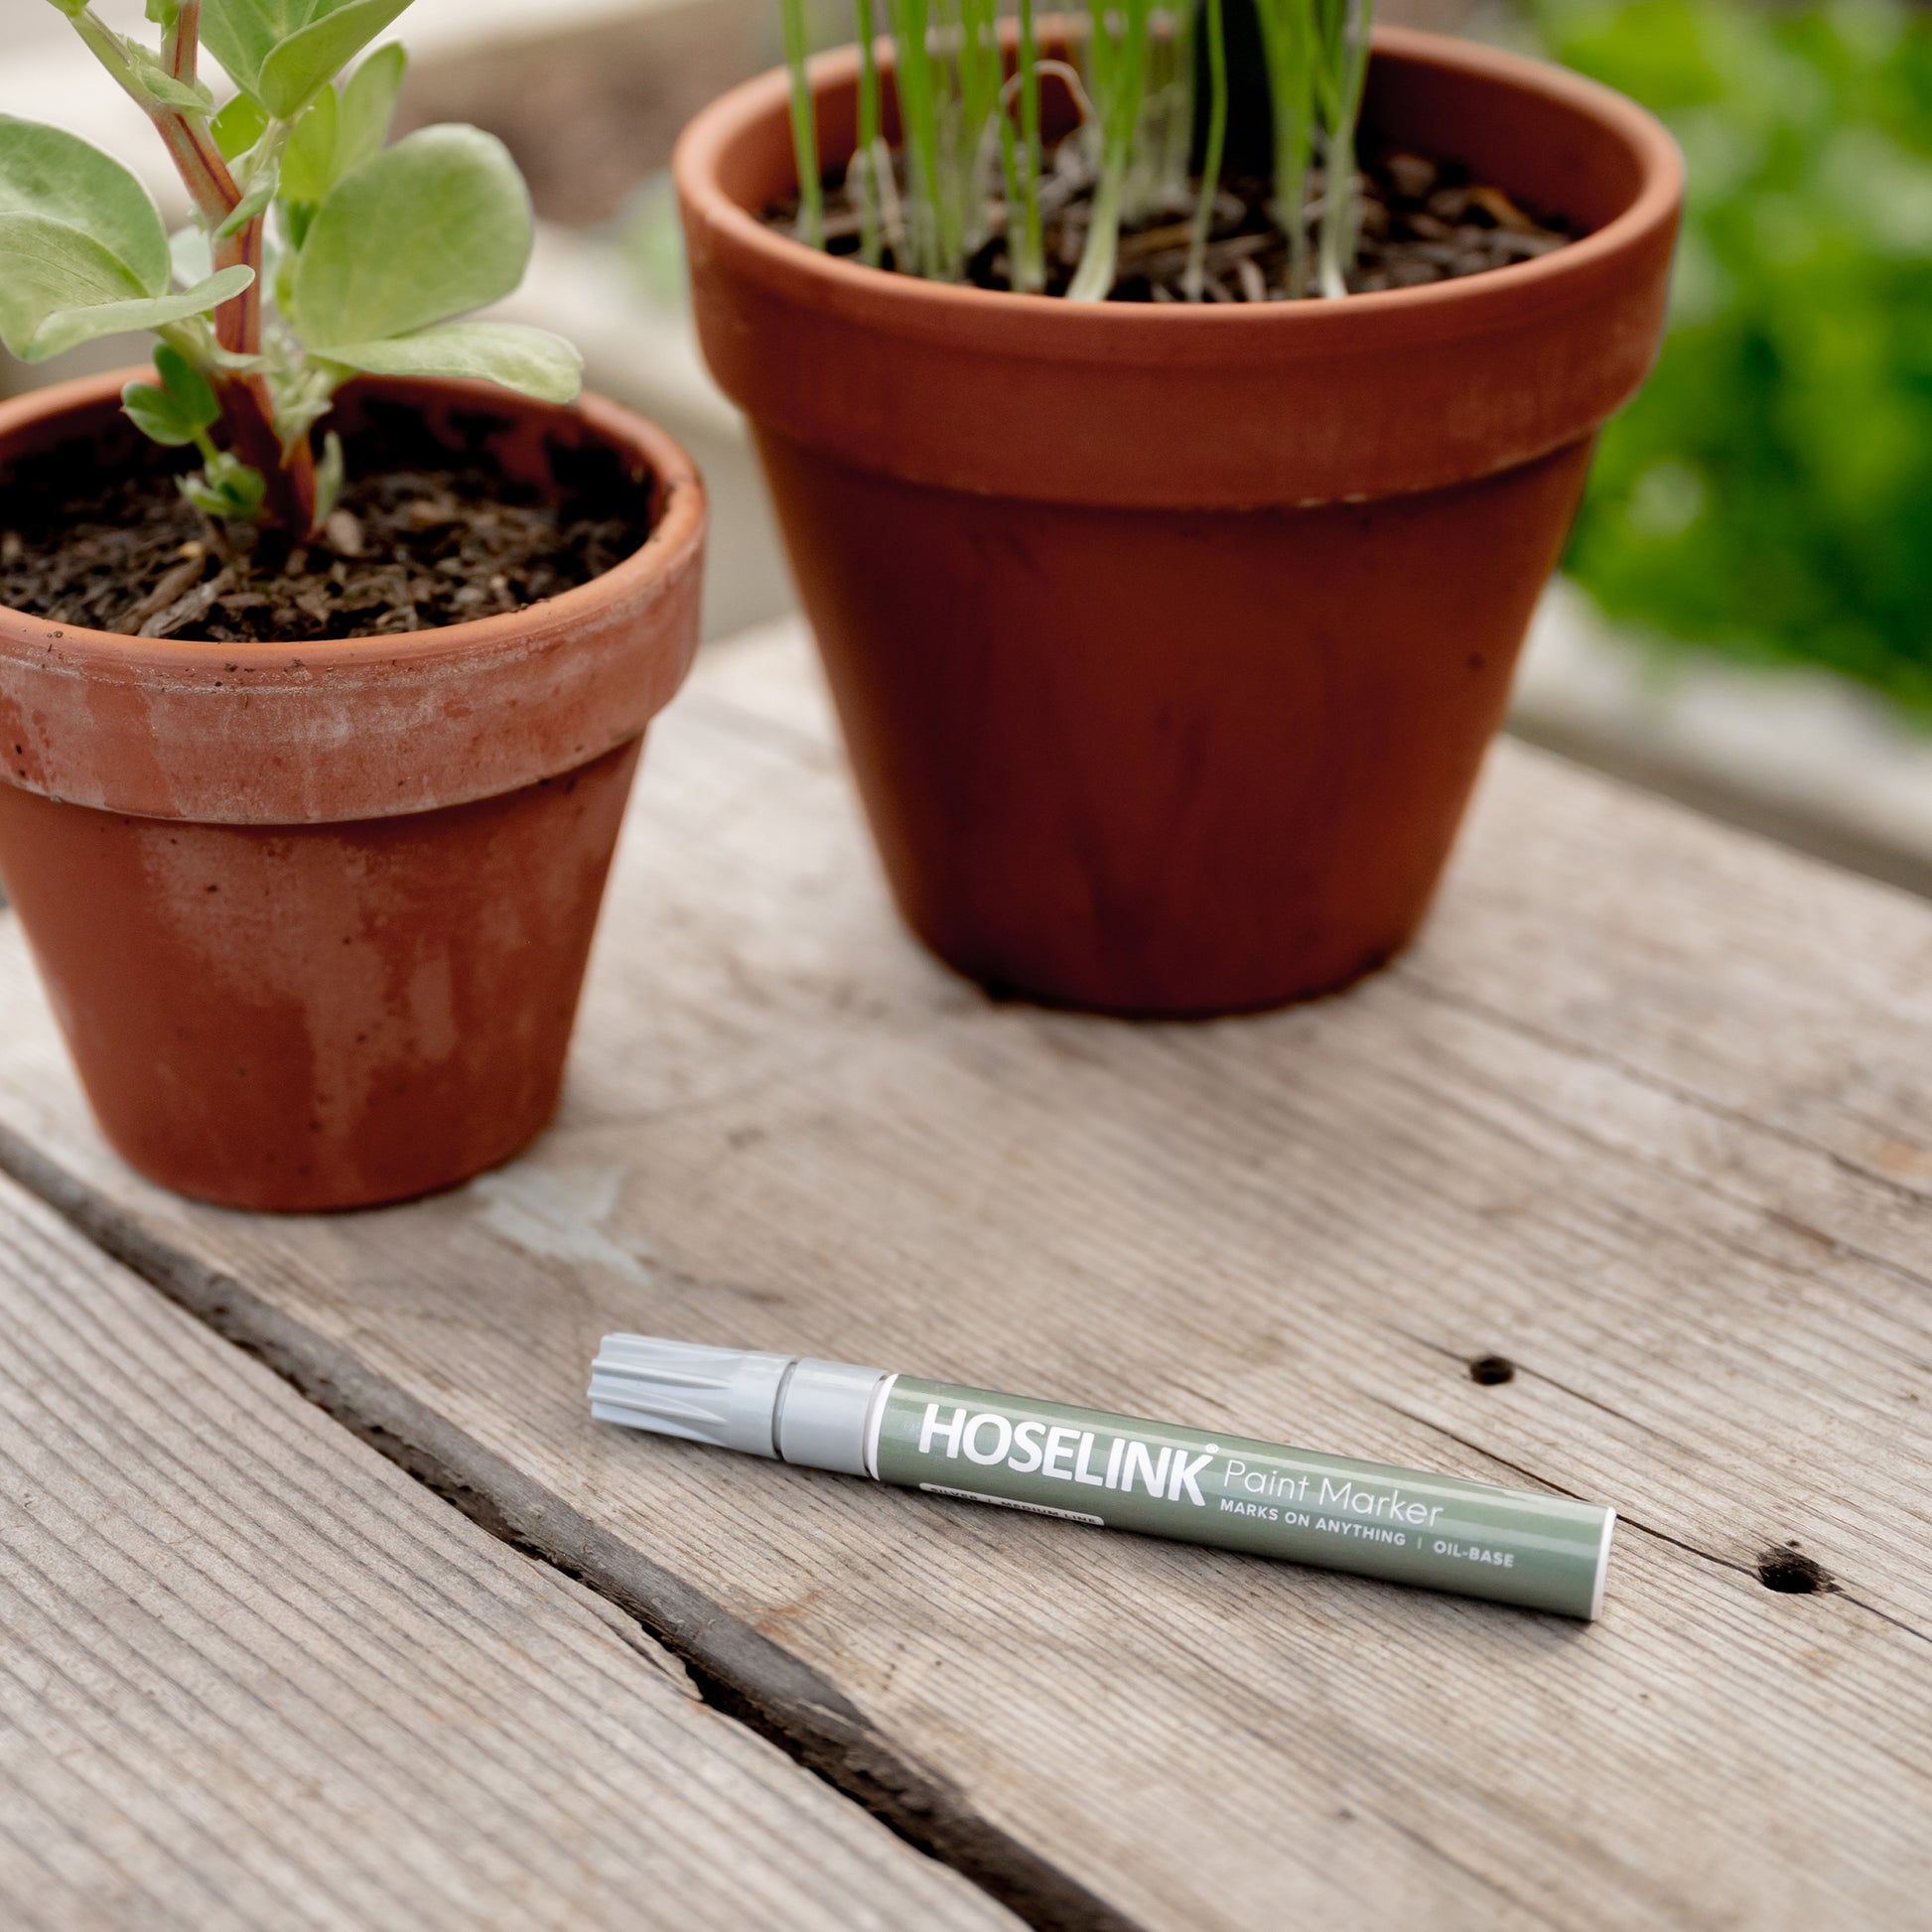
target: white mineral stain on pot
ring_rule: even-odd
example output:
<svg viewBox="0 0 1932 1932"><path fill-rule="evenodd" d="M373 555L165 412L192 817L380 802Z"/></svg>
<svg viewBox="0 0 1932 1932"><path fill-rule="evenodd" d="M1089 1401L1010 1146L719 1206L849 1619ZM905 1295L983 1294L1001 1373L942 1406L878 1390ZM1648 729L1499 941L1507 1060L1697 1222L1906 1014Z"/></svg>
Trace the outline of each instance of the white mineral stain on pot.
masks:
<svg viewBox="0 0 1932 1932"><path fill-rule="evenodd" d="M270 831L155 821L142 840L143 883L153 920L172 931L172 942L239 1007L284 1012L309 1069L310 1106L319 1148L351 1146L398 1071L448 1059L458 1046L448 958L440 952L408 962L400 973L378 939L386 914L378 870L352 840L324 828Z"/></svg>

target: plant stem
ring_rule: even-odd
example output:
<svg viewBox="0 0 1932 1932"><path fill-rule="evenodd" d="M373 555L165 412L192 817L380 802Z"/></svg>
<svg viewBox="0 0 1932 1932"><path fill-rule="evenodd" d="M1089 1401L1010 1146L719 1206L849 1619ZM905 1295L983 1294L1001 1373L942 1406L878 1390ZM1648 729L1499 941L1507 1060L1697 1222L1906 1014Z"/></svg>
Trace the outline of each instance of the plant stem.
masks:
<svg viewBox="0 0 1932 1932"><path fill-rule="evenodd" d="M70 17L74 30L109 74L147 114L161 136L201 217L212 229L239 201L239 193L202 115L156 105L144 91L118 37L88 9ZM185 60L192 69L196 62L195 19L189 19L186 35L180 18L171 37L170 65Z"/></svg>
<svg viewBox="0 0 1932 1932"><path fill-rule="evenodd" d="M1325 138L1323 170L1323 197L1318 235L1317 286L1324 300L1346 296L1345 270L1352 262L1355 250L1353 195L1354 156L1351 129L1331 125Z"/></svg>
<svg viewBox="0 0 1932 1932"><path fill-rule="evenodd" d="M1274 216L1289 242L1288 292L1297 298L1307 293L1309 248L1306 212L1308 175L1312 156L1314 131L1316 32L1312 0L1255 0L1269 75L1274 125Z"/></svg>
<svg viewBox="0 0 1932 1932"><path fill-rule="evenodd" d="M966 56L965 33L960 20L960 0L932 0L935 23L930 39L937 55L931 65L938 155L935 209L937 274L955 282L962 277L968 231L975 223L968 206L976 145L964 124L963 92Z"/></svg>
<svg viewBox="0 0 1932 1932"><path fill-rule="evenodd" d="M1228 117L1228 82L1221 0L1204 0L1210 81L1209 121L1197 201L1190 234L1188 256L1182 288L1188 302L1201 301L1204 273L1204 255L1209 236L1224 152Z"/></svg>
<svg viewBox="0 0 1932 1932"><path fill-rule="evenodd" d="M1103 120L1102 153L1086 244L1066 297L1071 301L1103 302L1111 293L1115 277L1124 189L1145 93L1149 0L1122 0L1125 30L1119 47L1100 52L1100 43L1107 40L1104 13L1096 0L1094 80Z"/></svg>
<svg viewBox="0 0 1932 1932"><path fill-rule="evenodd" d="M856 160L861 221L861 258L868 266L880 267L883 256L881 229L881 190L877 175L881 137L881 96L873 0L855 0L860 60Z"/></svg>
<svg viewBox="0 0 1932 1932"><path fill-rule="evenodd" d="M790 76L790 114L800 202L798 224L799 238L811 247L824 248L823 197L820 176L813 100L807 70L808 41L803 0L780 0L787 63Z"/></svg>
<svg viewBox="0 0 1932 1932"><path fill-rule="evenodd" d="M1021 187L1022 219L1018 246L1014 256L1014 287L1024 291L1037 291L1045 287L1043 232L1039 196L1042 159L1037 50L1033 0L1019 0L1019 28L1018 51L1021 115L1020 141L1022 170Z"/></svg>
<svg viewBox="0 0 1932 1932"><path fill-rule="evenodd" d="M300 536L312 526L315 503L314 456L306 435L285 446L277 426L274 398L266 380L258 371L208 369L232 451L265 478L264 517ZM212 237L243 198L203 114L156 104L145 95L119 39L89 9L71 18L76 31L110 75L148 113L193 200L204 226ZM258 357L261 350L261 276L265 213L212 244L214 267L245 265L256 271L249 289L214 310L215 338L220 347L237 356ZM199 0L187 0L163 43L163 59L171 74L194 83L199 62Z"/></svg>
<svg viewBox="0 0 1932 1932"><path fill-rule="evenodd" d="M195 84L198 78L200 0L184 0L175 22L164 37L163 56L171 76L189 85Z"/></svg>
<svg viewBox="0 0 1932 1932"><path fill-rule="evenodd" d="M1168 72L1162 87L1168 101L1161 122L1160 150L1154 174L1156 191L1164 203L1185 194L1191 173L1189 165L1193 127L1195 44L1202 8L1197 4L1184 3L1178 16L1165 15L1166 30L1159 43L1166 47Z"/></svg>
<svg viewBox="0 0 1932 1932"><path fill-rule="evenodd" d="M1368 62L1372 0L1361 0L1360 18L1351 31L1351 0L1322 0L1321 109L1324 128L1324 185L1319 236L1318 283L1323 298L1339 298L1346 294L1345 272L1355 258L1359 212L1356 191L1355 132Z"/></svg>
<svg viewBox="0 0 1932 1932"><path fill-rule="evenodd" d="M1117 265L1119 228L1124 186L1124 171L1105 165L1092 195L1089 234L1073 279L1066 292L1067 301L1103 303L1112 291Z"/></svg>
<svg viewBox="0 0 1932 1932"><path fill-rule="evenodd" d="M907 232L914 273L950 280L940 212L941 198L939 121L929 41L927 0L891 0L896 48L896 75L907 163Z"/></svg>
<svg viewBox="0 0 1932 1932"><path fill-rule="evenodd" d="M957 183L960 193L962 253L970 257L987 238L989 194L985 164L1000 144L994 140L996 120L1006 122L1001 109L1003 63L997 40L996 0L960 0L960 110Z"/></svg>

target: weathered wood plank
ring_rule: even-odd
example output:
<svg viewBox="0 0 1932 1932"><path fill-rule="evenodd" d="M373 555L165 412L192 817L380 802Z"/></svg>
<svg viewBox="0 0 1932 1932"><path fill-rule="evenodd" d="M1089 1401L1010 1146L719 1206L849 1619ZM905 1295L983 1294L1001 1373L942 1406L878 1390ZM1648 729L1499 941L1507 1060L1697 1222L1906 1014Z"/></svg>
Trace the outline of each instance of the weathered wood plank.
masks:
<svg viewBox="0 0 1932 1932"><path fill-rule="evenodd" d="M700 1704L683 1668L605 1601L488 1538L3 1180L0 1184L0 1917L11 1927L465 1927L763 1925L994 1927L1014 1920L737 1724Z"/></svg>
<svg viewBox="0 0 1932 1932"><path fill-rule="evenodd" d="M627 1604L874 1803L1047 1920L1103 1910L1173 1927L1912 1924L1932 1878L1932 1518L1919 1481L1932 1436L1932 1210L1913 1176L1932 1130L1913 1072L1932 1062L1932 911L1505 745L1437 920L1413 958L1348 997L1261 1021L1143 1029L991 1004L923 959L892 921L799 651L779 638L715 654L656 732L609 914L564 1118L531 1159L448 1198L358 1219L287 1224L203 1212L133 1182L95 1143L12 940L0 954L0 998L27 1016L0 1048L0 1121L12 1163L178 1296L273 1352L285 1370ZM1589 1629L1353 1581L997 1516L591 1428L580 1392L596 1337L613 1325L872 1361L1592 1496L1625 1511L1605 1619ZM1835 1593L1775 1594L1756 1581L1761 1555L1795 1540L1840 1582ZM1494 1350L1520 1365L1507 1386L1476 1386L1466 1362Z"/></svg>

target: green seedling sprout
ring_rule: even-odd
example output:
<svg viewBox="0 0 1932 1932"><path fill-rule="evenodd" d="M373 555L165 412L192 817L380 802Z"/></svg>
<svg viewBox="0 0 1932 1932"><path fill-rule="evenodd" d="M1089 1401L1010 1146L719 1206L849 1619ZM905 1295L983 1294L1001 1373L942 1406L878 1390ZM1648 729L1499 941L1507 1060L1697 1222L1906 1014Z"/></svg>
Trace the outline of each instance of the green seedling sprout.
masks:
<svg viewBox="0 0 1932 1932"><path fill-rule="evenodd" d="M1103 302L1113 288L1125 190L1146 93L1150 7L1147 0L1123 0L1118 9L1109 8L1104 0L1093 0L1088 50L1091 63L1089 88L1099 114L1100 161L1086 245L1066 295L1074 302Z"/></svg>
<svg viewBox="0 0 1932 1932"><path fill-rule="evenodd" d="M313 434L341 385L358 373L471 377L558 403L576 398L582 363L572 345L540 329L456 319L508 295L522 279L534 233L528 194L508 152L490 135L455 124L424 128L391 145L386 140L405 66L401 49L385 46L345 71L405 9L409 0L146 0L158 48L110 30L83 0L52 0L116 82L146 111L194 206L194 225L170 239L145 186L121 164L65 130L0 115L0 342L30 363L115 333L153 333L158 383L130 383L123 404L138 428L163 445L196 447L204 466L181 486L211 517L269 522L300 537L328 516L342 482L342 445L330 435L318 455ZM205 46L238 88L220 107L198 69Z"/></svg>
<svg viewBox="0 0 1932 1932"><path fill-rule="evenodd" d="M221 405L209 380L174 346L163 340L153 353L159 384L129 383L123 391L123 408L136 427L158 444L175 447L193 444L205 459L203 472L184 481L188 498L211 516L243 520L259 513L266 487L261 475L215 445L209 433L220 420Z"/></svg>
<svg viewBox="0 0 1932 1932"><path fill-rule="evenodd" d="M867 266L878 267L883 263L884 231L883 207L893 165L882 134L881 88L877 55L877 31L872 0L854 0L860 59L857 140L852 166L861 211L861 259Z"/></svg>
<svg viewBox="0 0 1932 1932"><path fill-rule="evenodd" d="M1166 217L1174 203L1188 199L1195 93L1191 71L1199 4L1175 14L1155 3L1149 14L1145 94L1123 197L1123 221L1136 222L1154 213Z"/></svg>
<svg viewBox="0 0 1932 1932"><path fill-rule="evenodd" d="M994 179L1004 204L1008 280L1017 292L1047 288L1040 195L1045 162L1040 115L1040 73L1064 73L1081 103L1095 177L1086 243L1065 294L1070 301L1104 301L1115 287L1122 225L1187 192L1187 159L1195 123L1195 39L1205 35L1209 91L1202 173L1195 195L1182 292L1199 302L1228 128L1229 93L1223 0L1188 0L1179 13L1140 0L1088 0L1087 31L1069 49L1080 70L1040 56L1033 0L1018 0L1012 74L1000 50L999 0L886 0L903 141L904 208L898 210L892 159L883 138L873 0L854 0L861 55L858 144L848 175L860 215L860 259L881 266L890 242L895 269L956 282L995 227ZM1354 137L1368 66L1371 0L1255 0L1273 119L1273 215L1289 241L1288 294L1343 296L1360 226ZM804 0L782 0L800 191L799 238L825 246L812 101L806 75ZM1322 167L1322 195L1312 207L1310 192L1317 159Z"/></svg>
<svg viewBox="0 0 1932 1932"><path fill-rule="evenodd" d="M1355 25L1351 0L1315 0L1317 19L1316 96L1325 133L1324 172L1317 270L1320 293L1330 298L1346 295L1344 272L1356 251L1359 209L1356 186L1354 136L1367 70L1369 43L1365 21Z"/></svg>
<svg viewBox="0 0 1932 1932"><path fill-rule="evenodd" d="M928 32L929 17L926 0L888 0L895 44L895 77L903 127L906 160L905 266L914 274L947 280L939 207L941 196L939 78Z"/></svg>
<svg viewBox="0 0 1932 1932"><path fill-rule="evenodd" d="M805 18L805 0L781 0L781 15L791 92L791 122L799 190L798 237L809 246L824 247L823 198L813 102L807 70L808 36Z"/></svg>
<svg viewBox="0 0 1932 1932"><path fill-rule="evenodd" d="M1316 34L1312 0L1256 0L1274 121L1274 215L1289 241L1288 289L1292 297L1306 294L1308 281L1308 181L1313 155L1316 120Z"/></svg>
<svg viewBox="0 0 1932 1932"><path fill-rule="evenodd" d="M998 39L996 0L960 0L958 167L960 174L962 255L972 256L991 232L991 162L1004 151L998 125L1008 120L999 110L1005 75Z"/></svg>
<svg viewBox="0 0 1932 1932"><path fill-rule="evenodd" d="M1225 149L1229 102L1222 0L1204 0L1205 28L1210 83L1209 119L1198 195L1190 231L1188 257L1183 279L1183 292L1190 303L1202 300L1205 256Z"/></svg>
<svg viewBox="0 0 1932 1932"><path fill-rule="evenodd" d="M1046 286L1039 187L1043 158L1040 115L1039 69L1033 0L1018 0L1017 75L1020 110L1020 128L1018 148L1019 206L1018 231L1010 240L1014 288L1023 292L1037 292ZM1003 127L1010 126L1011 116L1003 98L1001 112Z"/></svg>

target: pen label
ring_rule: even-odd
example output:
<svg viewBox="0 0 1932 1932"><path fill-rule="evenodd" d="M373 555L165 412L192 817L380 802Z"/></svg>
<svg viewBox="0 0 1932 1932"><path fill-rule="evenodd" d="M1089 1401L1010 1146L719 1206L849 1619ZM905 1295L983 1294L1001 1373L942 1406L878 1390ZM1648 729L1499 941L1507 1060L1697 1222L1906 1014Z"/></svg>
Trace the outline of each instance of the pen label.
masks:
<svg viewBox="0 0 1932 1932"><path fill-rule="evenodd" d="M899 1377L882 1407L876 1467L883 1481L1103 1526L1203 1543L1580 1615L1590 1614L1608 1512L1568 1498L1513 1490L1026 1398Z"/></svg>

